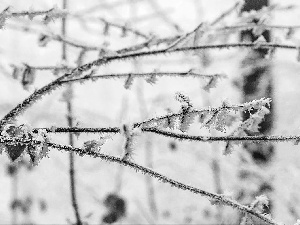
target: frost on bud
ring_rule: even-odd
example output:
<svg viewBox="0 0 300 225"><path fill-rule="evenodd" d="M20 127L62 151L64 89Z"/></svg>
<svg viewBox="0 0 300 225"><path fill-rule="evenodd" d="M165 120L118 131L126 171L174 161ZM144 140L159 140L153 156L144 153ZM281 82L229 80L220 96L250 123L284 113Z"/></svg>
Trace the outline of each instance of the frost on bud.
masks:
<svg viewBox="0 0 300 225"><path fill-rule="evenodd" d="M25 65L25 68L22 75L22 82L21 80L24 89L27 90L28 90L28 87L34 83L35 77L35 69L34 69L27 65Z"/></svg>
<svg viewBox="0 0 300 225"><path fill-rule="evenodd" d="M212 88L215 88L217 84L218 78L216 76L212 76L214 77L211 77L209 81L203 88L203 90L206 90L204 91L210 92L211 87Z"/></svg>
<svg viewBox="0 0 300 225"><path fill-rule="evenodd" d="M176 130L179 126L180 123L178 121L178 116L169 116L162 121L162 125L164 128L168 128L172 130Z"/></svg>
<svg viewBox="0 0 300 225"><path fill-rule="evenodd" d="M126 89L130 89L131 85L133 84L133 80L134 76L131 74L129 74L125 82L124 87Z"/></svg>
<svg viewBox="0 0 300 225"><path fill-rule="evenodd" d="M48 35L42 34L39 36L38 43L38 45L41 47L46 47L46 46L50 41L51 39Z"/></svg>
<svg viewBox="0 0 300 225"><path fill-rule="evenodd" d="M3 29L5 25L5 23L10 14L9 11L9 7L8 7L0 13L0 29Z"/></svg>

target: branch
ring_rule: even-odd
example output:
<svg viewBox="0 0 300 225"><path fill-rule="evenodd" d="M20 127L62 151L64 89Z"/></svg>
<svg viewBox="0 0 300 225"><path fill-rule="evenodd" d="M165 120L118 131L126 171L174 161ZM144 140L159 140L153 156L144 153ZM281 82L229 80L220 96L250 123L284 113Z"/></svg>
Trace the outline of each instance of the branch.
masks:
<svg viewBox="0 0 300 225"><path fill-rule="evenodd" d="M116 23L110 22L103 18L99 18L101 22L102 21L105 25L106 26L110 26L118 28L123 30L123 32L129 32L134 34L138 36L148 40L149 38L150 40L150 36L139 31L135 29L129 27L125 25L121 25Z"/></svg>
<svg viewBox="0 0 300 225"><path fill-rule="evenodd" d="M153 56L162 55L167 53L186 52L192 51L200 49L214 49L243 48L253 48L272 49L276 48L291 49L298 49L298 47L293 45L285 45L269 43L258 44L256 43L234 43L232 44L226 44L206 45L191 47L176 48L171 50L164 49L160 50L145 51L141 52L124 54L114 56L110 56L102 57L96 60L83 65L78 67L74 69L69 73L67 73L50 83L40 89L37 90L27 98L23 102L19 104L0 120L0 127L4 125L10 121L14 119L24 111L32 104L46 94L62 85L61 81L71 78L75 77L79 77L82 73L96 67L115 61L133 59L140 57Z"/></svg>
<svg viewBox="0 0 300 225"><path fill-rule="evenodd" d="M61 81L61 83L78 82L80 82L86 80L90 80L105 79L126 78L129 76L145 78L149 78L153 76L158 77L163 77L167 76L172 77L190 77L206 79L210 79L214 77L220 78L224 78L228 76L221 74L201 74L188 71L186 72L157 72L153 71L155 72L145 73L122 73L112 74L94 75L90 76L89 74L81 78L78 78L69 80Z"/></svg>
<svg viewBox="0 0 300 225"><path fill-rule="evenodd" d="M64 151L77 153L81 157L86 155L91 156L95 158L99 158L104 161L116 163L121 165L129 167L134 170L143 174L146 174L164 183L168 183L173 187L183 190L189 191L195 194L198 194L208 198L211 201L215 203L222 204L235 208L240 211L254 216L270 224L275 225L279 225L266 215L258 213L250 209L250 207L246 206L240 204L235 201L218 194L211 193L177 181L167 177L150 169L129 161L123 160L120 158L99 153L95 152L88 151L84 149L68 146L47 142L48 147L59 149ZM33 145L40 144L40 141L34 141L29 139L11 138L0 136L0 143L15 144L20 143L28 145Z"/></svg>
<svg viewBox="0 0 300 225"><path fill-rule="evenodd" d="M212 142L217 141L215 142L240 141L251 141L262 142L260 141L267 142L285 142L292 141L296 142L296 143L300 141L300 136L278 136L274 135L266 136L213 136L215 137L207 136L196 136L181 134L176 133L167 131L165 131L155 128L142 128L140 129L144 132L148 132L157 134L165 136L182 140L196 141L205 142Z"/></svg>

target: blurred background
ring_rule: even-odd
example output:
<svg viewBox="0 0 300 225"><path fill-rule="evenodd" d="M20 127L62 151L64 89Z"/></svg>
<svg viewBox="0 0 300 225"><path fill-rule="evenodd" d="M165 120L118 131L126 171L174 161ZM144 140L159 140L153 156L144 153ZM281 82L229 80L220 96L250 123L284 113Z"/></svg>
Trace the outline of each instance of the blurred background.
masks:
<svg viewBox="0 0 300 225"><path fill-rule="evenodd" d="M152 85L142 78L135 78L130 89L124 88L125 79L102 79L73 84L73 121L81 127L112 127L140 121L180 110L180 104L174 97L176 92L185 93L197 109L208 106L218 107L225 100L235 105L246 100L243 76L254 67L247 59L253 52L248 49L233 48L170 54L114 62L99 68L95 74L107 74L136 72L143 73L156 71L185 72L192 69L202 74L226 74L228 78L219 80L215 89L204 91L207 80L190 77L159 77L156 83ZM224 143L206 143L179 141L153 134L142 134L136 141L133 159L136 163L149 167L171 178L210 192L229 194L243 204L251 204L257 195L267 194L271 201L270 211L275 220L286 223L294 223L300 218L299 171L300 151L294 143L275 143L273 156L258 163L251 153L244 150L243 146L235 147L233 154L224 157ZM212 29L202 37L199 44L236 43L244 38L239 29L222 30L218 28L252 22L251 12L241 14L242 7L236 7L212 27L213 21L236 4L236 0L176 0L90 0L86 1L68 0L66 28L66 39L87 46L95 46L108 49L103 54L143 42L144 38L108 24L102 20L133 28L149 36L162 38L180 35L193 30L202 22ZM119 224L236 224L240 219L238 212L227 207L211 205L207 199L159 182L127 168L95 158L75 156L76 182L79 210L83 221L89 224L103 224L113 220ZM48 158L42 159L38 166L30 166L28 156L18 163L12 164L6 154L0 156L0 178L1 182L0 203L0 224L68 224L76 222L71 201L69 174L69 154L51 149ZM36 70L34 84L25 87L21 77L16 79L12 76L14 67L22 67L25 63L33 68L69 66L75 67L82 48L67 45L67 60L62 63L62 41L51 40L43 47L42 33L61 34L62 19L58 18L45 25L41 16L37 16L31 20L26 17L9 18L6 22L4 28L0 30L0 118L33 92L64 73L54 74L54 70ZM298 101L300 80L299 73L300 67L295 50L277 49L272 57L258 56L262 69L267 65L267 82L272 82L272 90L269 94L272 99L272 127L266 134L283 135L300 135L300 122ZM66 88L61 88L45 96L18 118L17 124L27 124L34 128L67 127L67 106L65 98ZM293 0L282 1L270 0L266 9L259 14L266 24L280 26L299 26L300 9L299 1ZM50 9L55 6L61 10L63 0L1 0L0 12L10 6L10 12ZM300 44L298 29L271 29L267 41L296 45ZM121 156L123 152L124 140L121 134L111 135L100 151L108 155ZM218 136L231 134L203 128L199 129L199 125L193 125L188 133L194 135L213 135ZM97 138L100 134L82 134L74 139L74 146L82 147L85 142ZM120 216L110 218L110 199L121 202ZM68 144L68 134L50 134L51 142ZM100 51L87 51L82 59L84 63L97 59ZM190 46L190 42L186 41L180 46ZM163 44L152 49L163 48Z"/></svg>

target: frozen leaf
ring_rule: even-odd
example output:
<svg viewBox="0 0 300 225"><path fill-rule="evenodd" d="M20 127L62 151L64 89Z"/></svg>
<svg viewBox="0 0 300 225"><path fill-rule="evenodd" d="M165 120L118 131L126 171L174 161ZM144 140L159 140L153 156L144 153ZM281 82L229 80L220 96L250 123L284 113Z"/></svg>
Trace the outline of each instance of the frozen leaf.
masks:
<svg viewBox="0 0 300 225"><path fill-rule="evenodd" d="M22 75L22 84L24 89L27 90L29 86L33 84L35 79L35 69L34 69L27 65L25 65L25 68Z"/></svg>
<svg viewBox="0 0 300 225"><path fill-rule="evenodd" d="M129 74L125 82L124 87L126 89L130 89L131 85L132 85L134 76L131 74Z"/></svg>
<svg viewBox="0 0 300 225"><path fill-rule="evenodd" d="M102 146L105 142L102 140L90 140L92 141L88 141L84 142L83 148L87 151L96 152L100 152Z"/></svg>
<svg viewBox="0 0 300 225"><path fill-rule="evenodd" d="M255 48L259 48L263 45L267 43L267 42L264 36L262 35L260 35L254 43L253 41L253 43L255 47Z"/></svg>
<svg viewBox="0 0 300 225"><path fill-rule="evenodd" d="M203 88L205 91L210 92L211 87L212 88L215 88L217 84L217 79L219 79L215 76L213 76L209 81Z"/></svg>
<svg viewBox="0 0 300 225"><path fill-rule="evenodd" d="M228 155L232 154L234 146L232 143L233 142L228 141L227 143L226 141L226 145L225 148L223 152L223 155L227 156Z"/></svg>
<svg viewBox="0 0 300 225"><path fill-rule="evenodd" d="M265 30L265 26L262 24L260 25L256 25L252 30L252 31L255 36L259 36L262 35Z"/></svg>
<svg viewBox="0 0 300 225"><path fill-rule="evenodd" d="M187 115L182 115L180 122L179 129L180 130L183 132L187 132L190 126L193 122L195 118L196 115L194 114L185 114Z"/></svg>
<svg viewBox="0 0 300 225"><path fill-rule="evenodd" d="M46 47L46 45L50 42L51 38L47 35L43 34L41 34L38 40L38 45L41 47Z"/></svg>
<svg viewBox="0 0 300 225"><path fill-rule="evenodd" d="M29 20L31 20L32 21L35 16L34 11L31 7L28 11L28 16Z"/></svg>
<svg viewBox="0 0 300 225"><path fill-rule="evenodd" d="M294 145L299 145L300 141L300 139L296 139L294 142Z"/></svg>
<svg viewBox="0 0 300 225"><path fill-rule="evenodd" d="M53 21L58 18L64 17L67 13L65 10L60 9L55 5L51 11L47 13L47 14L44 18L44 24L46 24L46 25L51 21Z"/></svg>
<svg viewBox="0 0 300 225"><path fill-rule="evenodd" d="M180 123L178 121L178 117L176 116L171 116L167 117L167 118L163 120L163 124L161 125L165 128L168 128L172 130L176 130L179 126Z"/></svg>
<svg viewBox="0 0 300 225"><path fill-rule="evenodd" d="M5 25L5 23L10 14L9 11L9 7L8 7L0 13L0 29L3 29Z"/></svg>
<svg viewBox="0 0 300 225"><path fill-rule="evenodd" d="M13 69L12 75L13 79L18 79L20 76L21 72L21 68L18 67L14 65L11 65Z"/></svg>
<svg viewBox="0 0 300 225"><path fill-rule="evenodd" d="M5 144L6 150L7 153L11 160L13 161L17 160L24 151L26 149L26 145L21 143L12 143L10 144ZM2 132L3 137L4 136L7 136L11 138L24 138L24 134L21 128L11 124L10 124L6 126L5 126Z"/></svg>
<svg viewBox="0 0 300 225"><path fill-rule="evenodd" d="M275 54L276 48L269 48L267 54L265 56L266 59L270 59L273 58L274 54Z"/></svg>
<svg viewBox="0 0 300 225"><path fill-rule="evenodd" d="M183 103L190 107L192 107L192 105L190 101L189 97L181 93L177 92L175 95L175 99L181 103Z"/></svg>
<svg viewBox="0 0 300 225"><path fill-rule="evenodd" d="M291 27L289 27L286 34L286 39L291 39L295 33L295 29L294 29Z"/></svg>
<svg viewBox="0 0 300 225"><path fill-rule="evenodd" d="M154 73L146 79L146 82L152 85L156 83L157 79L156 74Z"/></svg>
<svg viewBox="0 0 300 225"><path fill-rule="evenodd" d="M127 37L128 33L128 27L127 29L128 25L129 24L125 24L122 28L122 32L121 37Z"/></svg>
<svg viewBox="0 0 300 225"><path fill-rule="evenodd" d="M77 59L75 63L79 66L83 64L83 60L87 52L86 49L82 49L79 54Z"/></svg>
<svg viewBox="0 0 300 225"><path fill-rule="evenodd" d="M109 35L109 32L110 26L108 22L104 21L103 35L105 36Z"/></svg>

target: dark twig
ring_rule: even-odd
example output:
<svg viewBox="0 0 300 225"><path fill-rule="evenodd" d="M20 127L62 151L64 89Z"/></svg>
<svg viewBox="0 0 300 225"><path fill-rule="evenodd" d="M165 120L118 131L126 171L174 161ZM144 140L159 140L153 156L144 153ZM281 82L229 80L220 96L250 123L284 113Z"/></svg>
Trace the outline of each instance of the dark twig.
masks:
<svg viewBox="0 0 300 225"><path fill-rule="evenodd" d="M75 164L75 157L74 152L70 152L69 157L69 168L70 182L71 200L74 212L76 219L76 225L82 225L81 217L80 216L78 203L76 193L76 182L75 175L76 177ZM67 113L66 117L68 125L68 127L72 128L73 126L73 110L72 97L70 96L66 99L67 109ZM66 41L62 41L62 61L66 62L68 58L67 57L67 48ZM62 38L63 40L65 36L66 38L67 28L67 20L66 18L62 18ZM69 142L70 146L74 146L74 138L72 133L70 131L69 136ZM63 9L67 9L68 7L68 0L63 0ZM72 86L70 83L67 88L69 89L64 91L72 92Z"/></svg>

